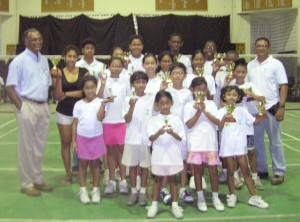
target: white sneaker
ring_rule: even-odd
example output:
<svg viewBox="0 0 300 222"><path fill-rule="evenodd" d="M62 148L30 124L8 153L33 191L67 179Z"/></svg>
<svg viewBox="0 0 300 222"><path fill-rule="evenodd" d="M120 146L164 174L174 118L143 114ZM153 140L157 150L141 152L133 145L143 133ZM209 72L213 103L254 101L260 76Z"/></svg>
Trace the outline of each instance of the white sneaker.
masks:
<svg viewBox="0 0 300 222"><path fill-rule="evenodd" d="M195 176L191 176L189 183L189 185L190 189L195 190L196 190L195 182L194 177Z"/></svg>
<svg viewBox="0 0 300 222"><path fill-rule="evenodd" d="M183 217L183 209L179 206L175 206L177 207L172 207L172 212L175 218L178 219L182 219Z"/></svg>
<svg viewBox="0 0 300 222"><path fill-rule="evenodd" d="M100 203L100 190L95 190L97 191L92 191L91 194L91 202L96 204L99 203Z"/></svg>
<svg viewBox="0 0 300 222"><path fill-rule="evenodd" d="M227 179L227 171L222 169L219 175L219 182L222 183L226 183Z"/></svg>
<svg viewBox="0 0 300 222"><path fill-rule="evenodd" d="M156 216L158 211L158 207L156 206L149 206L145 208L148 210L147 214L147 218L155 218L155 216Z"/></svg>
<svg viewBox="0 0 300 222"><path fill-rule="evenodd" d="M80 191L79 193L79 197L82 204L86 204L90 203L90 199L88 195L87 191Z"/></svg>
<svg viewBox="0 0 300 222"><path fill-rule="evenodd" d="M262 196L259 196L255 195L257 196L251 196L248 202L249 204L250 205L255 206L259 208L263 208L264 209L269 207L269 204L264 201L261 197Z"/></svg>
<svg viewBox="0 0 300 222"><path fill-rule="evenodd" d="M264 190L264 187L262 183L261 182L259 177L255 178L257 179L253 179L253 181L254 185L257 190Z"/></svg>
<svg viewBox="0 0 300 222"><path fill-rule="evenodd" d="M242 182L240 177L238 176L239 177L234 177L234 184L236 189L241 189L243 186L243 182Z"/></svg>
<svg viewBox="0 0 300 222"><path fill-rule="evenodd" d="M141 189L141 176L139 175L137 175L136 182L136 187L138 191Z"/></svg>
<svg viewBox="0 0 300 222"><path fill-rule="evenodd" d="M109 181L109 171L107 168L104 172L103 183L103 185L107 185Z"/></svg>
<svg viewBox="0 0 300 222"><path fill-rule="evenodd" d="M202 177L202 189L205 190L207 189L207 185L204 177Z"/></svg>
<svg viewBox="0 0 300 222"><path fill-rule="evenodd" d="M227 206L233 208L236 206L237 198L235 194L230 194L232 195L227 195Z"/></svg>
<svg viewBox="0 0 300 222"><path fill-rule="evenodd" d="M122 181L119 183L119 192L122 194L128 194L129 192L128 187L126 182Z"/></svg>
<svg viewBox="0 0 300 222"><path fill-rule="evenodd" d="M197 206L199 211L206 212L207 212L207 207L206 202L202 202L198 201Z"/></svg>
<svg viewBox="0 0 300 222"><path fill-rule="evenodd" d="M193 196L191 196L190 192L186 189L184 189L179 195L180 198L186 202L189 203L193 202L194 200Z"/></svg>
<svg viewBox="0 0 300 222"><path fill-rule="evenodd" d="M167 205L171 204L172 200L171 195L168 190L164 190L166 191L160 191L159 195L162 200L163 201L165 205Z"/></svg>
<svg viewBox="0 0 300 222"><path fill-rule="evenodd" d="M214 208L218 211L224 211L224 206L222 202L221 202L219 198L215 198L217 199L213 199L212 203Z"/></svg>
<svg viewBox="0 0 300 222"><path fill-rule="evenodd" d="M116 182L114 181L109 181L105 188L104 193L107 194L113 194L114 192L115 190L116 192Z"/></svg>

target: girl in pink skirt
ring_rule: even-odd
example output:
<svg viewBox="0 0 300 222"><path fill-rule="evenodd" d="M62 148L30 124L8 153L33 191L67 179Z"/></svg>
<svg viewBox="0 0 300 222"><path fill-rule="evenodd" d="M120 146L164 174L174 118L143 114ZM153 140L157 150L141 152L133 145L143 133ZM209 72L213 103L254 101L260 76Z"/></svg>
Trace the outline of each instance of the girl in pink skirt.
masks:
<svg viewBox="0 0 300 222"><path fill-rule="evenodd" d="M75 104L73 112L74 121L73 126L72 139L73 151L77 153L80 161L79 164L79 176L80 190L79 195L80 201L84 204L90 203L90 199L86 189L86 180L87 168L90 162L91 171L92 173L93 189L91 193L91 199L92 203L99 203L100 201L99 178L100 174L99 161L99 157L103 156L106 152L106 149L103 137L102 121L105 114L105 109L103 100L98 98L96 94L97 81L94 76L85 76L83 82L83 98Z"/></svg>
<svg viewBox="0 0 300 222"><path fill-rule="evenodd" d="M197 206L199 211L207 212L207 208L202 186L203 165L207 165L209 170L212 193L212 205L218 211L224 211L224 206L218 196L218 179L217 166L220 162L219 161L217 141L217 126L219 121L215 116L218 110L215 104L212 100L206 100L206 96L208 92L206 80L202 77L198 77L193 79L190 87L194 95L195 100L186 104L184 108L184 122L186 123L188 130L187 134L188 152L187 163L193 164L195 173L194 177L198 198L198 202Z"/></svg>
<svg viewBox="0 0 300 222"><path fill-rule="evenodd" d="M109 175L110 179L105 189L104 193L110 195L116 190L115 171L117 164L120 169L121 180L119 184L119 192L123 194L128 194L128 188L127 183L125 177L125 166L121 163L123 155L125 137L126 129L126 123L122 113L122 110L125 104L125 97L131 95L130 84L128 78L119 76L123 68L123 63L121 58L116 57L112 57L109 64L110 76L100 75L99 90L99 94L100 98L110 99L111 103L107 103L106 108L105 118L103 120L103 133L106 146L107 146L107 157L108 161Z"/></svg>

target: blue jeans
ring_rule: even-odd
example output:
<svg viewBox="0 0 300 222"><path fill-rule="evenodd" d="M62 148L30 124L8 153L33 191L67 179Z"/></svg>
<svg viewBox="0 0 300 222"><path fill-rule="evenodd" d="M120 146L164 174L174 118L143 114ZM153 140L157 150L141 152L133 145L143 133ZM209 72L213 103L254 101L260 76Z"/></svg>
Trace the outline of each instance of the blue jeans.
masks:
<svg viewBox="0 0 300 222"><path fill-rule="evenodd" d="M268 119L262 121L256 126L254 126L254 144L256 152L257 158L257 170L260 172L268 172L268 167L267 163L266 150L264 142L264 131L266 130L270 143L270 147L269 147L272 160L272 168L274 175L284 176L286 173L286 164L284 154L283 146L281 138L281 129L280 122L277 121L273 115L268 112L266 112Z"/></svg>

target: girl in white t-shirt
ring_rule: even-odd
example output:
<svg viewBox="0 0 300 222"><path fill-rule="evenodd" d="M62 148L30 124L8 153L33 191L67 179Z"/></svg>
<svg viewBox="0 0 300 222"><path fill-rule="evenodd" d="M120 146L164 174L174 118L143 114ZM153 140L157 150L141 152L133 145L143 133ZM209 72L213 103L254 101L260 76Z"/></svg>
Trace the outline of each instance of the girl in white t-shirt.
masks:
<svg viewBox="0 0 300 222"><path fill-rule="evenodd" d="M254 118L245 108L238 106L234 105L242 100L242 91L236 86L228 86L223 88L221 92L221 99L226 103L224 107L219 110L216 117L220 120L219 128L222 132L220 152L219 151L219 156L226 159L227 167L227 178L229 191L229 195L227 195L227 207L235 207L237 200L235 193L234 180L233 176L234 172L234 159L235 157L240 167L241 171L243 175L248 189L251 196L248 202L250 205L255 206L261 208L267 208L270 206L265 202L263 201L261 197L257 196L252 180L249 174L248 164L246 154L247 156L247 147L246 126L256 124L260 121Z"/></svg>
<svg viewBox="0 0 300 222"><path fill-rule="evenodd" d="M158 67L156 71L158 76L159 76L163 78L167 75L169 75L169 69L172 63L173 63L173 59L171 53L169 51L165 50L160 53L157 58L158 58Z"/></svg>
<svg viewBox="0 0 300 222"><path fill-rule="evenodd" d="M106 152L106 149L103 137L102 121L105 114L105 108L102 102L96 95L97 79L93 76L85 76L83 82L83 90L84 98L77 102L74 107L73 114L74 119L72 129L72 145L73 151L77 153L80 160L79 169L79 176L80 190L79 195L80 201L84 204L90 203L90 200L86 188L86 180L87 168L90 162L90 165L92 174L93 188L91 195L93 203L99 203L100 201L99 179L100 175L99 161L99 157L103 156Z"/></svg>
<svg viewBox="0 0 300 222"><path fill-rule="evenodd" d="M178 206L178 194L176 180L176 174L183 170L183 162L181 154L181 142L186 140L184 125L180 118L177 115L171 114L171 108L173 101L171 94L166 91L159 91L155 97L155 103L161 113L151 118L147 128L147 135L150 141L153 142L152 146L153 150L151 160L152 172L155 177L153 186L152 205L147 207L148 211L147 216L149 218L154 218L158 211L158 197L163 178L165 176L167 176L170 185L172 198L172 212L175 218L179 219L183 218L182 208Z"/></svg>
<svg viewBox="0 0 300 222"><path fill-rule="evenodd" d="M112 99L112 102L106 104L106 112L105 117L103 120L103 132L104 138L107 148L107 154L109 173L110 180L107 185L104 192L106 194L112 194L116 190L115 173L116 165L118 165L120 169L121 180L119 184L119 192L124 194L128 194L128 190L127 183L125 177L125 166L121 164L123 153L126 129L126 123L124 118L122 114L122 110L125 104L125 97L130 95L130 85L128 79L120 77L120 74L123 68L123 64L121 59L117 57L112 57L109 64L109 68L111 73L110 77L100 76L100 86L99 92L100 98L108 98Z"/></svg>
<svg viewBox="0 0 300 222"><path fill-rule="evenodd" d="M211 100L216 92L215 83L215 81L212 75L204 75L204 73L201 73L201 69L205 68L204 67L205 59L203 54L201 50L196 50L193 54L191 59L192 61L192 63L193 73L187 74L187 75L183 83L184 87L189 88L190 88L191 83L194 78L203 76L205 79L207 83L208 92L207 95L207 99Z"/></svg>
<svg viewBox="0 0 300 222"><path fill-rule="evenodd" d="M203 164L207 165L210 177L212 192L212 202L217 211L224 211L224 206L218 196L218 174L217 167L220 163L218 153L217 130L217 125L219 124L219 120L215 117L218 111L214 101L205 99L207 92L207 81L202 77L198 77L192 80L191 87L190 87L195 96L194 95L194 100L186 104L184 108L184 121L188 129L187 134L188 152L187 163L192 164L194 168L194 177L198 198L198 202L197 206L200 211L207 211L206 201L204 197L202 185L203 169Z"/></svg>
<svg viewBox="0 0 300 222"><path fill-rule="evenodd" d="M143 61L143 66L148 76L149 80L146 87L145 92L147 94L151 94L149 95L155 96L157 92L161 89L162 82L162 78L160 76L156 75L156 70L158 66L158 62L156 57L154 54L150 53L149 53L145 55L142 61Z"/></svg>

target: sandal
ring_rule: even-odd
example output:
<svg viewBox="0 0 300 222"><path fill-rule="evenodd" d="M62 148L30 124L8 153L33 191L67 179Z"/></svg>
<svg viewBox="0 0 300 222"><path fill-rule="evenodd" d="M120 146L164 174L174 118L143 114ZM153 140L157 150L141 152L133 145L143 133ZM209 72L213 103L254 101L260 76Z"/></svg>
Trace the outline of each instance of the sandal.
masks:
<svg viewBox="0 0 300 222"><path fill-rule="evenodd" d="M71 186L72 184L72 178L64 178L66 179L61 182L62 186Z"/></svg>

